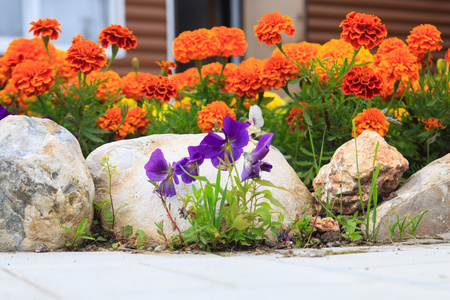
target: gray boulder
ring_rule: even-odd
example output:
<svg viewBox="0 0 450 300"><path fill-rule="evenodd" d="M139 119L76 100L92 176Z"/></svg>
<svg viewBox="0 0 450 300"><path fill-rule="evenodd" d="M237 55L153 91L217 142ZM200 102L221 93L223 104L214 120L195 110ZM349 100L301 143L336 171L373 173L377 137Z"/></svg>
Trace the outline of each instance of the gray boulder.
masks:
<svg viewBox="0 0 450 300"><path fill-rule="evenodd" d="M86 159L89 168L93 177L96 188L96 198L97 202L110 198L103 189L108 189L107 172L101 167L102 157L109 157L110 164L117 167L118 174L112 176L112 195L115 209L127 203L128 205L118 212L114 231L119 232L122 226L132 225L134 231L140 229L144 231L147 239L160 240L161 238L157 233L157 228L154 223L164 221L164 229L169 237L176 233L166 214L159 197L153 192L154 188L148 181L144 167L153 151L160 148L169 164L188 155L187 146L197 146L206 134L189 134L181 135L163 134L113 142L102 146L93 151ZM314 198L278 150L272 147L264 160L274 165L271 173L263 172L262 179L268 180L277 186L285 187L288 191L270 188L274 197L280 201L286 208L288 212L287 219L294 217L296 213L301 213L303 208L308 204L312 204ZM177 196L167 198L168 203L171 207L171 215L175 218L180 229L184 230L188 228L189 222L179 218L178 209L181 205L179 200L187 194L185 188L180 179L180 184L176 186ZM216 181L217 171L207 159L200 167L200 175L207 177L212 182ZM244 151L250 151L255 148L255 144L250 141ZM222 186L224 187L228 176L226 172L222 172ZM243 157L237 163L237 169L241 172L243 164Z"/></svg>
<svg viewBox="0 0 450 300"><path fill-rule="evenodd" d="M64 226L74 230L83 219L88 218L88 224L92 223L93 211L94 184L76 139L69 131L50 120L24 116L9 116L0 121L0 251L11 251L15 250L26 251L34 250L39 244L44 243L51 249L62 248L72 236L60 227Z"/></svg>
<svg viewBox="0 0 450 300"><path fill-rule="evenodd" d="M424 211L429 210L423 217L417 228L415 234L419 236L434 236L445 233L450 231L450 154L447 155L429 164L410 177L399 189L390 195L391 200L383 203L377 209L376 227L379 239L389 239L389 225L393 225L397 220L397 213L400 221L409 216L413 218ZM395 232L398 239L398 227ZM406 230L404 234L409 234L410 230ZM372 229L372 223L369 228ZM406 222L408 223L409 217Z"/></svg>

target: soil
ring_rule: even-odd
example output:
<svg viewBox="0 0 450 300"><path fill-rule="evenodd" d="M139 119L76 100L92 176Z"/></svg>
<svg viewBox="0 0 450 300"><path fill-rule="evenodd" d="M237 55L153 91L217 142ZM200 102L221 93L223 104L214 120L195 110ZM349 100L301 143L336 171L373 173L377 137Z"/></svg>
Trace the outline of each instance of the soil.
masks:
<svg viewBox="0 0 450 300"><path fill-rule="evenodd" d="M234 253L248 253L256 255L260 255L274 253L282 249L283 257L300 256L298 255L311 257L329 255L365 252L355 247L356 251L348 250L349 247L399 245L431 244L445 243L449 241L440 237L426 238L415 238L400 242L382 241L375 243L371 243L362 241L350 242L344 238L340 232L315 232L311 237L310 242L300 247L291 241L284 243L282 242L248 246L236 245L232 245L226 248L216 249L210 252L225 256ZM159 253L182 254L206 254L207 252L198 248L195 244L185 247L177 249L172 249L168 246L155 241L151 242L139 243L136 238L117 240L110 234L101 230L97 230L93 227L93 238L100 236L107 238L107 242L93 242L88 240L82 245L73 249L67 248L56 250L49 250L42 244L36 248L36 252L43 252L54 251L58 252L73 251L81 252L108 251L116 251L132 253ZM344 251L309 251L306 253L293 253L297 249L307 249L318 250L331 247L335 248L346 247Z"/></svg>

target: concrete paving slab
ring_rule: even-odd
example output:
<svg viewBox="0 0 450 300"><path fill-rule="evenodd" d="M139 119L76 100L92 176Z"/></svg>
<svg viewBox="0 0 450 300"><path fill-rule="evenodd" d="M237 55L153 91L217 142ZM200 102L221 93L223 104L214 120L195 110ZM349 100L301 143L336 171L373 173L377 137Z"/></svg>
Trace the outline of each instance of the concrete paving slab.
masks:
<svg viewBox="0 0 450 300"><path fill-rule="evenodd" d="M0 253L0 299L35 299L39 300L56 299L66 300L77 299L175 299L303 299L311 296L317 299L426 299L431 298L450 299L450 244L336 248L316 250L312 249L286 251L278 251L268 254L247 253L191 254L156 253L146 254L135 254L119 252L62 252L40 253ZM332 251L336 255L326 255L326 251Z"/></svg>

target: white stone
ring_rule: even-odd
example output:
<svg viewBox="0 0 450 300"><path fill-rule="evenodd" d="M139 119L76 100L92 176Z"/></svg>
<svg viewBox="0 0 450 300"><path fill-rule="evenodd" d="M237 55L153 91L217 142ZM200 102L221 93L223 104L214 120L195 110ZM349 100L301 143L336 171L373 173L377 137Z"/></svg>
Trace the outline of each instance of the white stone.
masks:
<svg viewBox="0 0 450 300"><path fill-rule="evenodd" d="M389 225L393 225L397 220L397 213L400 221L407 217L406 225L409 221L408 215L413 218L424 211L429 210L423 217L417 228L415 234L418 236L435 236L439 234L443 234L450 231L450 154L447 155L429 164L414 174L396 191L390 195L391 200L385 202L377 208L376 229L378 232L378 238L382 240L390 238L389 231ZM407 229L403 235L411 233ZM398 238L398 230L396 230L396 238ZM372 230L372 223L369 228Z"/></svg>
<svg viewBox="0 0 450 300"><path fill-rule="evenodd" d="M39 244L44 243L51 249L62 248L71 237L69 233L62 229L62 225L75 230L83 219L87 218L90 225L93 218L93 210L94 184L76 139L69 131L50 120L24 116L11 115L0 121L0 250L4 251L21 250L34 250Z"/></svg>
<svg viewBox="0 0 450 300"><path fill-rule="evenodd" d="M175 233L158 196L153 192L154 188L148 181L144 167L153 151L160 147L168 163L173 163L188 155L187 147L199 145L205 134L191 134L181 135L163 134L113 142L102 146L93 151L86 160L94 180L96 188L96 202L109 198L106 192L98 189L107 187L107 173L103 170L101 165L102 157L109 157L110 164L117 167L118 175L114 175L112 179L112 194L115 208L128 203L117 215L115 231L119 231L122 226L131 225L134 231L141 228L146 234L146 238L160 240L155 222L164 221L165 231L169 237ZM308 204L312 204L313 198L306 187L300 180L279 151L273 146L264 160L274 165L271 172L262 172L262 179L268 180L277 186L285 187L289 192L278 189L270 188L274 197L280 201L286 208L288 212L287 219L295 217ZM181 182L177 187L177 197L166 198L171 207L171 212L181 230L188 229L189 222L179 218L178 211L180 204L178 198L183 198L186 194L185 186ZM210 160L206 160L200 167L200 175L208 178L211 182L215 182L218 170L212 166ZM228 172L221 172L222 186L225 186ZM256 141L250 142L244 150L249 151L255 148ZM237 169L241 172L243 163L243 156L237 163Z"/></svg>

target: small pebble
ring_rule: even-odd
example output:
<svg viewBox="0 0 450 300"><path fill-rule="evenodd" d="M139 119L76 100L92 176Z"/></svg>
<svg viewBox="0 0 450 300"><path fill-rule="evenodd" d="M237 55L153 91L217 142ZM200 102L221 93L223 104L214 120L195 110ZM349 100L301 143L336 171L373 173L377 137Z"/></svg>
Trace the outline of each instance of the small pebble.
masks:
<svg viewBox="0 0 450 300"><path fill-rule="evenodd" d="M35 252L39 253L48 252L49 252L49 250L47 246L46 247L45 243L41 243L40 245L36 247Z"/></svg>

